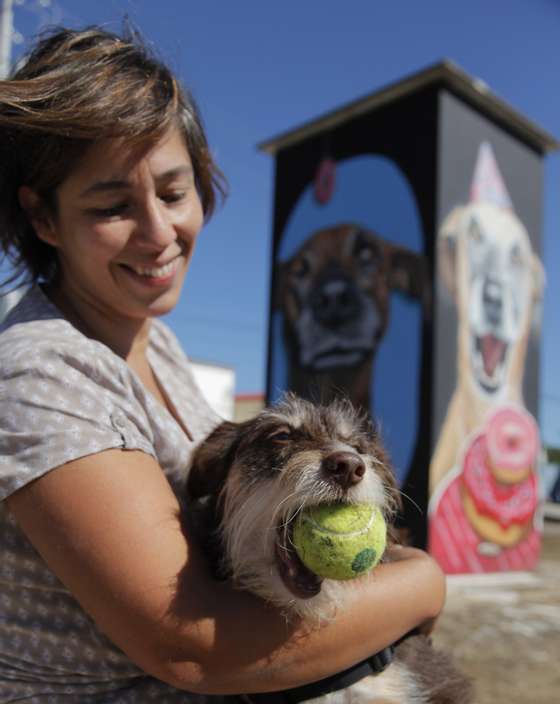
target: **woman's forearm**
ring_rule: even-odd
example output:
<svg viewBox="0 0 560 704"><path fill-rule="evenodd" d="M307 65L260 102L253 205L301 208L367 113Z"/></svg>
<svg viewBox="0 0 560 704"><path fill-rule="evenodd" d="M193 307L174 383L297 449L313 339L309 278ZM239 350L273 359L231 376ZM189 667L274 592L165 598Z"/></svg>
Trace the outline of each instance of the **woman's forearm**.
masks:
<svg viewBox="0 0 560 704"><path fill-rule="evenodd" d="M145 454L110 451L72 461L24 487L10 498L9 506L26 535L48 564L103 632L143 670L183 690L213 694L279 690L322 678L347 667L392 643L407 631L438 614L444 602L444 579L434 562L426 554L406 547L391 551L390 563L379 565L370 576L346 584L348 594L333 620L320 626L288 621L273 607L210 576L205 554L183 531L176 500L156 463ZM73 500L61 502L60 496L70 496Z"/></svg>
<svg viewBox="0 0 560 704"><path fill-rule="evenodd" d="M445 579L433 560L420 551L408 548L397 548L392 553L392 561L378 566L371 576L347 584L347 600L339 607L334 620L318 625L299 622L290 623L274 609L245 593L233 592L226 584L216 584L197 599L191 592L189 598L197 611L206 607L208 619L200 612L194 620L198 623L196 663L188 656L182 657L180 648L167 659L165 671L157 675L178 687L207 694L222 694L281 690L317 680L344 669L389 645L410 630L437 616L442 609L445 597ZM188 613L189 650L192 654L194 613Z"/></svg>

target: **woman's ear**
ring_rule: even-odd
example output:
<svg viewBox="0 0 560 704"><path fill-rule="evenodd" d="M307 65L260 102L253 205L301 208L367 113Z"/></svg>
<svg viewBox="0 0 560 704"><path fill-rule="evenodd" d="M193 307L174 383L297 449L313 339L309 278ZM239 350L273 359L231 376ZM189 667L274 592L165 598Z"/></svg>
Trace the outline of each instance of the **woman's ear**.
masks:
<svg viewBox="0 0 560 704"><path fill-rule="evenodd" d="M36 232L38 238L48 244L56 247L58 243L52 218L44 201L33 189L28 186L21 186L18 190L18 197L21 208L23 209Z"/></svg>

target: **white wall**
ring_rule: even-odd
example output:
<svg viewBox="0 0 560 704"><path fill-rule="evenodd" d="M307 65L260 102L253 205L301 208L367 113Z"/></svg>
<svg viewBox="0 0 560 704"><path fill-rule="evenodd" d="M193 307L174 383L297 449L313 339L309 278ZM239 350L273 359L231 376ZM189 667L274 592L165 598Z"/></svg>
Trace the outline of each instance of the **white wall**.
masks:
<svg viewBox="0 0 560 704"><path fill-rule="evenodd" d="M207 400L210 406L223 418L227 420L232 420L234 415L235 373L232 368L217 365L205 362L191 360L192 369L197 383Z"/></svg>

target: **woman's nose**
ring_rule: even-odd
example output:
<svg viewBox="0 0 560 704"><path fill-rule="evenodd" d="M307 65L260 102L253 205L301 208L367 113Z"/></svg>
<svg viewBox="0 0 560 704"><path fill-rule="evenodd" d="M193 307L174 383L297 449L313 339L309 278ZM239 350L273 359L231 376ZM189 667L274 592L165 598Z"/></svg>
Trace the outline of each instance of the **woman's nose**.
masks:
<svg viewBox="0 0 560 704"><path fill-rule="evenodd" d="M140 244L149 248L162 249L177 239L177 234L168 213L166 212L165 203L159 202L157 198L143 204L139 211L137 222L136 240Z"/></svg>

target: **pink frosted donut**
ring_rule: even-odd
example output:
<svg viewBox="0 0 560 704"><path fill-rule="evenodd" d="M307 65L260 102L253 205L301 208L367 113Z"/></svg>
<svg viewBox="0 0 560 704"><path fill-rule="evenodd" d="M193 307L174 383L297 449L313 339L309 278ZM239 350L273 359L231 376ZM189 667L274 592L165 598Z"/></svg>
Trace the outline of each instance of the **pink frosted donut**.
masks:
<svg viewBox="0 0 560 704"><path fill-rule="evenodd" d="M487 422L486 438L491 470L499 481L509 484L518 482L528 477L536 462L539 445L539 435L537 426L532 416L523 409L512 407L504 407L494 412Z"/></svg>
<svg viewBox="0 0 560 704"><path fill-rule="evenodd" d="M465 455L463 469L463 481L479 512L495 519L504 527L514 522L519 523L526 522L533 514L537 503L536 480L533 472L528 479L513 486L501 486L494 478L487 465L487 448L485 436L481 434L475 438Z"/></svg>

